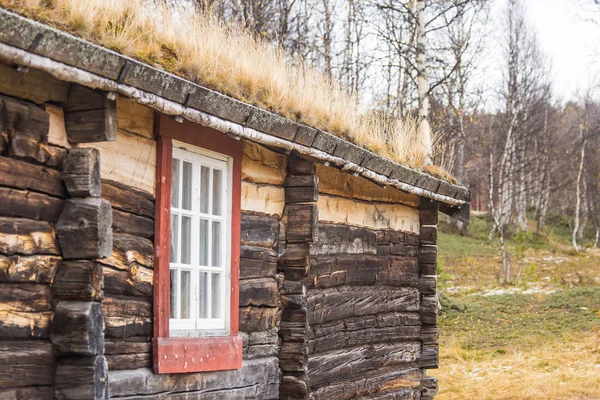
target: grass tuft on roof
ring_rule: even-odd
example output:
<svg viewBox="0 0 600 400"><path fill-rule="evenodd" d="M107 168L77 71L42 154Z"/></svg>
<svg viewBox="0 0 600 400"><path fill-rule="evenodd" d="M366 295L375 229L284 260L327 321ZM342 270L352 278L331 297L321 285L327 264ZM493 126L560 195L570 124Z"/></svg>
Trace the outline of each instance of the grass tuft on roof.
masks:
<svg viewBox="0 0 600 400"><path fill-rule="evenodd" d="M200 12L189 7L174 7L155 0L0 0L0 6L65 31L218 91L285 117L334 134L404 165L419 169L423 168L426 158L426 147L419 135L416 122L410 119L402 121L391 119L377 113L362 113L355 97L349 94L338 84L314 69L290 62L289 56L281 49L275 47L240 27L227 26L209 13ZM428 168L432 174L448 179L440 168Z"/></svg>

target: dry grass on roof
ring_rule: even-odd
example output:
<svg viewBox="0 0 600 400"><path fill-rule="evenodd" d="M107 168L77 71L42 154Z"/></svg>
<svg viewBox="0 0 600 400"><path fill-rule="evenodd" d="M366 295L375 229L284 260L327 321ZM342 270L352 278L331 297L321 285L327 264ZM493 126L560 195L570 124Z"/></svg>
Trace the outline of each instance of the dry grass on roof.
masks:
<svg viewBox="0 0 600 400"><path fill-rule="evenodd" d="M397 121L361 113L357 101L337 84L313 69L293 65L285 53L242 29L227 26L209 14L169 8L161 3L145 0L0 0L3 7L72 33L86 39L182 76L190 80L286 117L335 134L398 162L417 168L422 168L426 157L425 144L420 140L414 121Z"/></svg>

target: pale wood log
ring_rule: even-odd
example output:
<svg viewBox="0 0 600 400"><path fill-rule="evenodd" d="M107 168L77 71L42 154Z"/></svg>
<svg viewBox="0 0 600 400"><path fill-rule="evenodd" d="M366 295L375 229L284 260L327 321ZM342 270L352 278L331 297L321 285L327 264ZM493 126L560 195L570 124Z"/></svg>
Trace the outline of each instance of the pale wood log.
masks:
<svg viewBox="0 0 600 400"><path fill-rule="evenodd" d="M279 231L279 224L276 218L270 216L254 215L247 213L242 213L241 218L241 241L242 245L266 247L268 248L272 248L277 244Z"/></svg>
<svg viewBox="0 0 600 400"><path fill-rule="evenodd" d="M49 194L58 197L67 197L67 192L63 184L60 171L39 165L35 165L22 160L0 156L0 186L5 186Z"/></svg>
<svg viewBox="0 0 600 400"><path fill-rule="evenodd" d="M23 283L27 282L49 284L54 280L59 262L61 261L61 257L43 255L25 256L14 255L10 256L0 255L0 282L10 282L14 283L18 282Z"/></svg>
<svg viewBox="0 0 600 400"><path fill-rule="evenodd" d="M388 312L411 312L419 310L419 294L417 288L401 288L381 286L374 290L365 290L365 287L357 286L340 286L342 287L329 288L321 290L309 290L307 299L308 317L310 323L321 323L338 319Z"/></svg>
<svg viewBox="0 0 600 400"><path fill-rule="evenodd" d="M0 216L24 218L49 221L54 222L58 221L63 208L64 202L62 199L31 191L14 189L5 187L0 187L0 204L3 204L0 208Z"/></svg>
<svg viewBox="0 0 600 400"><path fill-rule="evenodd" d="M10 96L26 99L41 104L49 101L61 103L66 102L69 83L58 80L48 73L35 69L31 69L26 72L20 72L15 67L0 63L0 92Z"/></svg>
<svg viewBox="0 0 600 400"><path fill-rule="evenodd" d="M105 293L112 295L138 296L149 297L153 296L153 270L140 265L132 264L127 270L119 269L115 269L111 267L105 266L103 272L105 284Z"/></svg>
<svg viewBox="0 0 600 400"><path fill-rule="evenodd" d="M71 149L63 165L63 180L68 191L71 197L99 197L101 194L100 169L100 154L98 150L92 148L90 149Z"/></svg>
<svg viewBox="0 0 600 400"><path fill-rule="evenodd" d="M279 217L283 214L285 203L285 191L283 187L261 184L256 184L249 182L243 181L241 187L241 210L246 211L255 212L267 214Z"/></svg>
<svg viewBox="0 0 600 400"><path fill-rule="evenodd" d="M25 283L17 285L0 283L0 337L7 338L48 338L50 323L52 316L52 299L50 287L46 285L42 285Z"/></svg>
<svg viewBox="0 0 600 400"><path fill-rule="evenodd" d="M420 225L419 220L419 210L400 204L376 203L368 202L326 195L320 195L318 201L319 217L319 221L344 224L367 227L373 229L382 230L389 229L419 234Z"/></svg>
<svg viewBox="0 0 600 400"><path fill-rule="evenodd" d="M8 341L4 340L0 342L0 366L0 388L8 388L21 386L46 385L53 385L54 365L54 358L51 344L47 341ZM12 391L6 391L5 393L17 393ZM0 398L3 393L0 390Z"/></svg>
<svg viewBox="0 0 600 400"><path fill-rule="evenodd" d="M410 365L405 368L390 367L371 370L363 373L357 376L345 376L338 380L315 390L312 393L313 398L321 400L334 399L338 399L342 400L356 398L363 396L367 398L372 397L377 393L393 390L399 391L403 389L413 397L400 397L401 400L416 398L413 391L418 391L422 374L421 370Z"/></svg>
<svg viewBox="0 0 600 400"><path fill-rule="evenodd" d="M319 191L324 194L370 201L389 203L395 203L404 204L413 207L418 207L420 202L418 196L402 192L392 187L385 188L361 177L356 177L351 174L343 172L338 169L318 164L316 167L316 174L319 179Z"/></svg>
<svg viewBox="0 0 600 400"><path fill-rule="evenodd" d="M102 158L101 169L102 179L114 181L141 191L148 195L153 196L155 189L156 145L156 141L139 136L122 130L117 130L116 141L93 143L81 143L76 146L80 148L95 148L99 150Z"/></svg>
<svg viewBox="0 0 600 400"><path fill-rule="evenodd" d="M243 144L242 173L242 179L250 182L259 183L266 183L268 184L282 186L285 180L286 156L277 153L255 143L245 140Z"/></svg>
<svg viewBox="0 0 600 400"><path fill-rule="evenodd" d="M261 278L257 279L240 280L239 284L239 303L241 307L248 306L258 306L277 307L279 302L279 293L277 281L273 278Z"/></svg>
<svg viewBox="0 0 600 400"><path fill-rule="evenodd" d="M342 255L333 256L311 256L311 267L307 282L307 287L324 288L345 285L364 285L410 287L416 288L419 281L419 270L416 258L389 256L357 255Z"/></svg>
<svg viewBox="0 0 600 400"><path fill-rule="evenodd" d="M64 117L64 113L63 108L53 105L47 104L45 107L47 112L49 116L49 122L48 143L57 146L68 149L71 148L71 144L68 141L65 126Z"/></svg>
<svg viewBox="0 0 600 400"><path fill-rule="evenodd" d="M112 141L116 140L117 118L116 101L111 99L104 93L76 84L71 84L65 109L65 125L68 139L70 143L86 143L93 142Z"/></svg>
<svg viewBox="0 0 600 400"><path fill-rule="evenodd" d="M102 181L102 198L109 200L113 208L126 212L131 213L153 219L155 218L154 196L146 194L135 189L116 182L106 181Z"/></svg>
<svg viewBox="0 0 600 400"><path fill-rule="evenodd" d="M102 268L100 264L90 261L62 261L59 266L52 287L52 291L54 299L68 300L101 301L103 297L104 280Z"/></svg>
<svg viewBox="0 0 600 400"><path fill-rule="evenodd" d="M142 136L149 139L154 140L154 111L151 109L142 105L135 101L126 97L118 96L116 100L117 108L117 127L122 130Z"/></svg>
<svg viewBox="0 0 600 400"><path fill-rule="evenodd" d="M70 301L59 301L56 305L51 336L51 340L55 351L60 355L77 355L90 356L103 354L104 350L104 340L102 306L100 302Z"/></svg>
<svg viewBox="0 0 600 400"><path fill-rule="evenodd" d="M91 259L107 257L111 254L113 241L112 232L112 210L110 204L107 200L96 198L85 198L81 199L71 199L67 200L62 214L56 226L57 235L59 239L63 257L71 259Z"/></svg>
<svg viewBox="0 0 600 400"><path fill-rule="evenodd" d="M158 396L175 396L180 393L187 392L189 396L196 398L216 398L245 398L268 399L277 398L277 389L280 378L280 372L278 366L278 361L276 357L243 360L241 369L226 371L180 374L154 374L152 370L144 368L131 371L113 371L109 373L110 395L115 398L126 397L139 397L144 396L150 398ZM240 394L239 397L228 391L232 388L242 388L245 387L252 387L253 392Z"/></svg>
<svg viewBox="0 0 600 400"><path fill-rule="evenodd" d="M108 369L106 359L102 356L89 356L87 357L69 357L61 358L56 369L55 384L55 398L58 400L80 400L84 399L95 400L105 400L108 396Z"/></svg>
<svg viewBox="0 0 600 400"><path fill-rule="evenodd" d="M277 326L278 326L280 314L279 309L273 308L254 307L250 306L251 307L241 307L239 311L239 330L242 332L253 332L270 330Z"/></svg>
<svg viewBox="0 0 600 400"><path fill-rule="evenodd" d="M126 338L136 336L150 336L152 329L152 304L150 300L138 297L130 297L118 296L120 297L105 296L104 302L102 303L105 326L105 336L108 338Z"/></svg>
<svg viewBox="0 0 600 400"><path fill-rule="evenodd" d="M136 271L131 268L137 268L144 267L148 269L152 269L154 265L153 256L153 245L151 240L123 233L115 233L113 237L113 247L111 255L107 258L96 260L102 264L123 271L130 271L131 275L135 277Z"/></svg>
<svg viewBox="0 0 600 400"><path fill-rule="evenodd" d="M396 365L415 362L419 358L420 354L421 346L420 342L414 342L370 344L356 347L330 351L309 357L308 366L308 371L311 388L315 388L336 380L342 377L357 375L365 371Z"/></svg>
<svg viewBox="0 0 600 400"><path fill-rule="evenodd" d="M57 255L61 254L52 225L48 222L42 221L37 221L25 219L9 218L0 217L0 253L8 256L15 255L32 255L36 254Z"/></svg>

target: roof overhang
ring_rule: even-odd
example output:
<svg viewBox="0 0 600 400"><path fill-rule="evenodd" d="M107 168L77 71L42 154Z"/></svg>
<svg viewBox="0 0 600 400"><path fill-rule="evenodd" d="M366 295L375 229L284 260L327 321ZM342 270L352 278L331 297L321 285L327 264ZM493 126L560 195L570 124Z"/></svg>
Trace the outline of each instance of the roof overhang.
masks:
<svg viewBox="0 0 600 400"><path fill-rule="evenodd" d="M468 223L470 195L468 189L401 165L333 135L296 122L232 98L82 39L0 8L0 62L42 70L61 80L128 97L139 103L162 113L210 127L233 137L246 139L291 153L310 158L326 165L330 165L357 176L361 176L382 186L388 186L441 203L440 210L452 217Z"/></svg>

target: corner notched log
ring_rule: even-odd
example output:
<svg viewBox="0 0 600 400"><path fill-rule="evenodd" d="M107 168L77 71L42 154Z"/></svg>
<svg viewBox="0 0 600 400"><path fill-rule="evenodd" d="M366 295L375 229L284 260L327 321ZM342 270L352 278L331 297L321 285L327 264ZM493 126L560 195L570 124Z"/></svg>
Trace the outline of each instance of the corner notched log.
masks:
<svg viewBox="0 0 600 400"><path fill-rule="evenodd" d="M68 262L66 261L59 264L57 273L52 286L52 291L54 299L66 300L102 301L103 296L103 290L104 282L102 266L97 263L89 261L76 261Z"/></svg>
<svg viewBox="0 0 600 400"><path fill-rule="evenodd" d="M69 93L67 104L65 110L65 126L69 142L74 143L83 143L107 141L112 141L116 140L117 121L117 114L116 101L109 99L105 93L102 93L77 84L72 84Z"/></svg>
<svg viewBox="0 0 600 400"><path fill-rule="evenodd" d="M105 357L101 356L92 356L90 357L67 357L61 359L56 370L55 382L56 386L55 393L56 400L79 400L83 399L96 400L105 400L108 396L108 369Z"/></svg>
<svg viewBox="0 0 600 400"><path fill-rule="evenodd" d="M93 198L70 199L65 202L65 207L57 224L56 229L64 259L92 259L108 257L112 251L112 210L109 202L103 199Z"/></svg>
<svg viewBox="0 0 600 400"><path fill-rule="evenodd" d="M102 309L102 305L97 302L84 302L60 301L56 306L51 337L54 350L59 354L64 355L95 355L102 354L104 350L104 342Z"/></svg>
<svg viewBox="0 0 600 400"><path fill-rule="evenodd" d="M97 149L87 148L75 149L70 150L63 167L63 179L66 187L71 197L99 197L101 193L100 170L100 154Z"/></svg>

